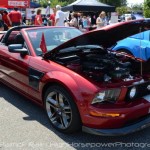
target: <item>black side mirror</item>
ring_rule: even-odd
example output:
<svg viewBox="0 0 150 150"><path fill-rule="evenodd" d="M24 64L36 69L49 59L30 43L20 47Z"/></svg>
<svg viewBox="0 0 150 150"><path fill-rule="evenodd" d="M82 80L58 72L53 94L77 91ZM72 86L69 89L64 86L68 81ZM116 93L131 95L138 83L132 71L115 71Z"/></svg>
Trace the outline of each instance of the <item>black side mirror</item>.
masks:
<svg viewBox="0 0 150 150"><path fill-rule="evenodd" d="M28 51L25 47L24 49L22 44L12 44L8 46L8 48L9 52L14 53L20 53L20 55L27 55L28 53Z"/></svg>

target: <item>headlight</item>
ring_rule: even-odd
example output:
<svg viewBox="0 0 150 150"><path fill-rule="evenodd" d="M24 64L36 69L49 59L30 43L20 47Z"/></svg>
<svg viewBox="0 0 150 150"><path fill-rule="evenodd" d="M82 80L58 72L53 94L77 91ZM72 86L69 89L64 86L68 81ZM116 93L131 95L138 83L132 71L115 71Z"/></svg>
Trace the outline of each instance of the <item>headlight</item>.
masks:
<svg viewBox="0 0 150 150"><path fill-rule="evenodd" d="M122 89L116 88L118 89L111 89L103 91L102 91L96 95L96 96L93 100L91 104L100 103L106 101L114 101L112 102L116 101L120 94L121 90Z"/></svg>
<svg viewBox="0 0 150 150"><path fill-rule="evenodd" d="M136 87L132 87L129 93L130 100L131 99L133 99L136 95L137 91Z"/></svg>

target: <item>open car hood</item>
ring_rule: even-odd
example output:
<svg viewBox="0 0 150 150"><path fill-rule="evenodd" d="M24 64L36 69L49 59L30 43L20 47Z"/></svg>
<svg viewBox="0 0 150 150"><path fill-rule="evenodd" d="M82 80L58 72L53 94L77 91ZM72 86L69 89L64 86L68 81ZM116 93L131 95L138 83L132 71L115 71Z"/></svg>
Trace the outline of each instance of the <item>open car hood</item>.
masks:
<svg viewBox="0 0 150 150"><path fill-rule="evenodd" d="M117 41L121 40L125 38L143 31L148 30L150 29L150 19L140 19L142 20L137 20L125 22L118 23L111 25L109 25L103 28L98 30L94 30L87 33L81 35L72 39L61 45L60 45L44 55L44 58L46 58L58 52L62 49L64 49L70 47L74 47L84 45L99 45L105 48L108 48L112 46L117 43Z"/></svg>

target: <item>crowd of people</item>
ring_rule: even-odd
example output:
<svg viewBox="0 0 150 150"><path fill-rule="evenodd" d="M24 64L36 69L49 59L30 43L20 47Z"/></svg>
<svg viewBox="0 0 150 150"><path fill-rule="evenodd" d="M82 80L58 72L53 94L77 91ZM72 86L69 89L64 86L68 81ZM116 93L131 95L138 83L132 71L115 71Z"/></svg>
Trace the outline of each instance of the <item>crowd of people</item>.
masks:
<svg viewBox="0 0 150 150"><path fill-rule="evenodd" d="M57 26L69 26L74 27L79 29L88 30L91 28L99 28L107 25L108 23L108 18L106 17L106 13L103 11L101 12L97 18L95 18L95 22L93 25L92 20L92 19L90 15L87 15L83 13L77 12L72 12L68 15L67 15L68 13L63 12L60 5L58 5L54 8L53 9L53 13L48 16L44 15L43 14L43 18L41 14L41 9L38 9L35 16L33 13L32 20L32 24L36 25L40 25Z"/></svg>
<svg viewBox="0 0 150 150"><path fill-rule="evenodd" d="M38 9L35 16L33 13L32 20L32 24L37 25L41 25L58 26L68 26L75 27L77 28L82 27L86 28L87 26L91 26L91 19L90 17L77 12L71 12L68 16L68 13L66 13L61 10L61 6L59 5L58 5L54 8L53 9L53 13L48 16L44 15L41 15L41 9Z"/></svg>
<svg viewBox="0 0 150 150"><path fill-rule="evenodd" d="M104 11L101 12L98 17L88 15L83 13L77 12L70 12L69 16L68 13L62 11L60 5L56 5L55 9L54 7L53 9L53 13L49 15L45 15L41 14L42 10L40 9L39 8L35 14L35 12L33 9L32 13L32 17L31 22L30 24L35 25L56 26L69 26L77 28L86 31L91 29L100 28L109 24L109 18ZM6 30L10 27L21 25L24 21L25 22L22 17L21 12L17 9L19 8L14 8L13 10L8 13L7 11L4 11L0 13L0 31ZM95 19L94 23L93 23L92 19Z"/></svg>

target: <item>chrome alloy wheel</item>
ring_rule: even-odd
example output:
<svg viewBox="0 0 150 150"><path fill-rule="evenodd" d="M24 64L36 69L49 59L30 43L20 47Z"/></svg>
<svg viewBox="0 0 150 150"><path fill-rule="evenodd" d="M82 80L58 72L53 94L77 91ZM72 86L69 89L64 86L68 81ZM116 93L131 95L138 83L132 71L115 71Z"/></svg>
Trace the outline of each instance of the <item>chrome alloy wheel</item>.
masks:
<svg viewBox="0 0 150 150"><path fill-rule="evenodd" d="M46 100L46 110L49 118L52 124L56 127L60 129L67 129L70 125L72 121L72 111L69 103L67 98L61 93L56 91L52 91L54 92L51 92L47 95Z"/></svg>

